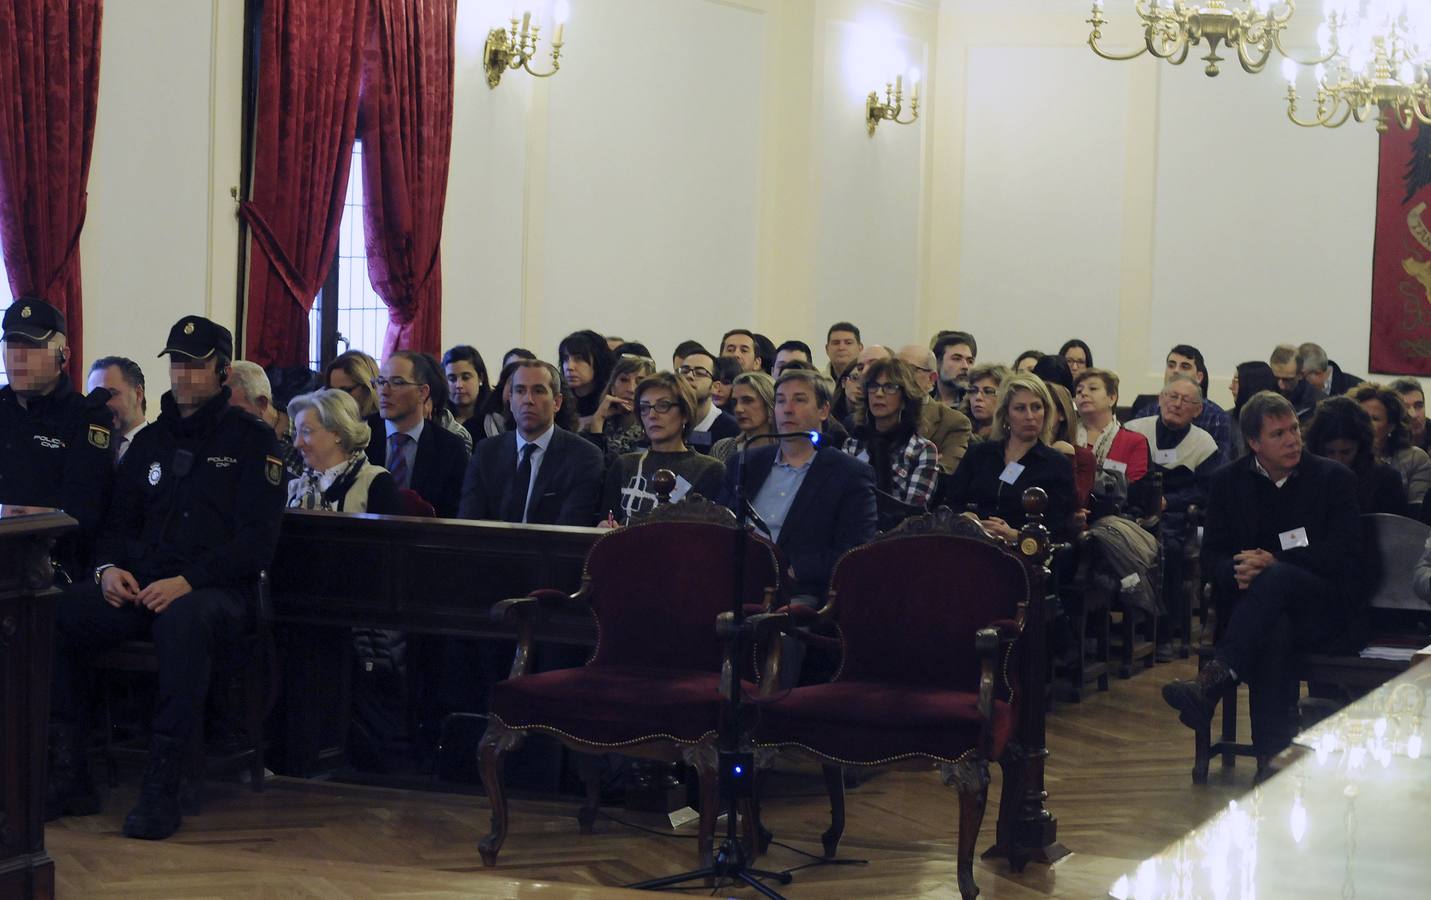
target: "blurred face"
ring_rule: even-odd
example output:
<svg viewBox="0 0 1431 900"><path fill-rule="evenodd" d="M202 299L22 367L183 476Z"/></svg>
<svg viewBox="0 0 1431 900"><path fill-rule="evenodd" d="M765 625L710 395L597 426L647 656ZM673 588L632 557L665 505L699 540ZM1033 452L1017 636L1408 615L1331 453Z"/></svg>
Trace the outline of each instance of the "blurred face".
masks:
<svg viewBox="0 0 1431 900"><path fill-rule="evenodd" d="M812 362L805 353L797 349L785 349L777 352L773 368L773 377L777 377L783 371L785 364L793 360L798 360L808 364Z"/></svg>
<svg viewBox="0 0 1431 900"><path fill-rule="evenodd" d="M1400 395L1411 419L1412 434L1419 440L1425 431L1426 423L1424 394L1420 391L1412 391Z"/></svg>
<svg viewBox="0 0 1431 900"><path fill-rule="evenodd" d="M360 409L365 408L365 403L372 395L370 386L361 384L353 379L347 372L340 368L336 368L329 373L326 387L346 391L358 404Z"/></svg>
<svg viewBox="0 0 1431 900"><path fill-rule="evenodd" d="M1355 441L1343 438L1335 438L1325 442L1322 455L1326 458L1342 464L1348 467L1352 466L1355 460L1358 448Z"/></svg>
<svg viewBox="0 0 1431 900"><path fill-rule="evenodd" d="M711 393L711 401L717 406L723 409L728 405L731 392L731 385L726 382L717 380L712 382Z"/></svg>
<svg viewBox="0 0 1431 900"><path fill-rule="evenodd" d="M1101 378L1091 377L1077 384L1075 395L1075 401L1077 409L1081 416L1104 413L1111 411L1116 403L1116 395L1109 394Z"/></svg>
<svg viewBox="0 0 1431 900"><path fill-rule="evenodd" d="M63 351L52 347L23 340L12 339L4 342L4 360L11 387L21 396L37 396L45 394L54 387L59 378L62 366Z"/></svg>
<svg viewBox="0 0 1431 900"><path fill-rule="evenodd" d="M830 333L825 349L827 355L837 373L856 359L863 348L862 344L853 332L838 330Z"/></svg>
<svg viewBox="0 0 1431 900"><path fill-rule="evenodd" d="M448 364L445 369L450 398L454 406L463 409L468 409L476 403L481 387L481 382L474 365L468 361L460 360Z"/></svg>
<svg viewBox="0 0 1431 900"><path fill-rule="evenodd" d="M1240 379L1238 373L1233 374L1230 384L1230 392L1234 406L1235 405L1240 386Z"/></svg>
<svg viewBox="0 0 1431 900"><path fill-rule="evenodd" d="M751 337L739 334L731 334L724 342L720 351L722 356L737 359L740 364L743 373L757 369L754 344Z"/></svg>
<svg viewBox="0 0 1431 900"><path fill-rule="evenodd" d="M1247 442L1249 447L1269 474L1280 475L1296 467L1300 461L1303 447L1300 428L1295 415L1266 416L1263 421L1260 436Z"/></svg>
<svg viewBox="0 0 1431 900"><path fill-rule="evenodd" d="M546 432L553 424L555 415L561 404L561 394L553 392L550 375L544 367L523 367L515 370L510 380L510 408L519 430L525 438L535 438Z"/></svg>
<svg viewBox="0 0 1431 900"><path fill-rule="evenodd" d="M112 393L106 404L112 416L114 430L124 434L144 420L143 403L143 388L131 386L123 377L118 366L109 366L101 370L91 370L88 380L87 390L92 391L98 388L105 388Z"/></svg>
<svg viewBox="0 0 1431 900"><path fill-rule="evenodd" d="M769 416L766 406L758 394L749 385L741 384L733 387L731 393L731 410L741 431L747 435L763 433L769 428Z"/></svg>
<svg viewBox="0 0 1431 900"><path fill-rule="evenodd" d="M898 358L912 368L915 374L917 383L927 392L933 389L937 373L935 369L937 363L930 354L917 347L901 348Z"/></svg>
<svg viewBox="0 0 1431 900"><path fill-rule="evenodd" d="M1071 347L1065 352L1064 357L1065 362L1072 376L1075 377L1088 367L1088 363L1087 356L1081 347Z"/></svg>
<svg viewBox="0 0 1431 900"><path fill-rule="evenodd" d="M321 472L343 461L348 456L337 433L323 426L317 413L312 407L300 411L294 425L294 447L298 449L308 467Z"/></svg>
<svg viewBox="0 0 1431 900"><path fill-rule="evenodd" d="M1192 378L1201 385L1204 379L1201 372L1199 372L1193 359L1176 353L1170 353L1166 359L1165 384L1174 374L1182 374Z"/></svg>
<svg viewBox="0 0 1431 900"><path fill-rule="evenodd" d="M1201 412L1202 407L1197 388L1188 382L1180 380L1165 386L1159 397L1159 407L1162 420L1170 428L1177 430L1185 428L1194 421Z"/></svg>
<svg viewBox="0 0 1431 900"><path fill-rule="evenodd" d="M1378 399L1373 398L1362 401L1361 405L1371 417L1375 446L1378 451L1383 447L1390 431L1390 425L1388 412L1384 404Z"/></svg>
<svg viewBox="0 0 1431 900"><path fill-rule="evenodd" d="M237 407L258 418L263 419L268 405L263 401L249 395L246 390L236 385L231 385L230 405Z"/></svg>
<svg viewBox="0 0 1431 900"><path fill-rule="evenodd" d="M804 380L798 379L786 382L775 390L775 413L777 430L782 432L819 430L828 416L829 405L819 403L814 387Z"/></svg>
<svg viewBox="0 0 1431 900"><path fill-rule="evenodd" d="M1015 369L1016 373L1021 374L1032 373L1038 362L1038 359L1033 357L1024 357L1017 361Z"/></svg>
<svg viewBox="0 0 1431 900"><path fill-rule="evenodd" d="M217 360L214 356L204 360L195 360L175 354L169 354L169 370L172 394L182 413L186 410L193 411L220 392L222 383L217 373Z"/></svg>
<svg viewBox="0 0 1431 900"><path fill-rule="evenodd" d="M562 360L562 369L566 382L573 392L582 395L590 391L593 386L594 374L594 368L591 362L582 357L570 355Z"/></svg>
<svg viewBox="0 0 1431 900"><path fill-rule="evenodd" d="M613 395L628 402L634 400L636 388L642 378L642 374L638 371L624 372L617 376L612 385L612 391Z"/></svg>
<svg viewBox="0 0 1431 900"><path fill-rule="evenodd" d="M991 378L981 378L971 384L971 388L968 396L971 418L978 424L983 425L989 423L992 419L996 409L998 386L997 382Z"/></svg>
<svg viewBox="0 0 1431 900"><path fill-rule="evenodd" d="M714 361L708 354L699 353L689 355L681 360L676 373L684 379L694 392L697 405L703 407L706 401L711 399L713 391L713 375Z"/></svg>
<svg viewBox="0 0 1431 900"><path fill-rule="evenodd" d="M399 357L391 357L381 366L377 393L379 411L383 419L391 421L405 428L414 426L424 416L424 407L429 391L428 386L417 382L412 361Z"/></svg>
<svg viewBox="0 0 1431 900"><path fill-rule="evenodd" d="M682 440L682 431L686 422L675 395L670 389L658 386L649 388L641 394L637 404L637 408L647 437L653 447L673 444Z"/></svg>
<svg viewBox="0 0 1431 900"><path fill-rule="evenodd" d="M904 405L904 396L898 384L886 375L882 374L872 381L865 384L864 388L869 412L879 430L884 430L896 423Z"/></svg>
<svg viewBox="0 0 1431 900"><path fill-rule="evenodd" d="M1294 391L1302 380L1302 376L1298 373L1295 361L1270 365L1282 394L1289 394Z"/></svg>
<svg viewBox="0 0 1431 900"><path fill-rule="evenodd" d="M944 357L940 362L940 379L947 383L962 383L975 363L975 357L969 345L960 343L945 348Z"/></svg>
<svg viewBox="0 0 1431 900"><path fill-rule="evenodd" d="M1025 442L1037 441L1040 437L1047 412L1041 399L1031 391L1023 390L1015 390L1010 398L1006 416L1010 438Z"/></svg>
<svg viewBox="0 0 1431 900"><path fill-rule="evenodd" d="M1305 371L1303 374L1304 379L1320 391L1326 392L1332 374L1330 366L1326 369L1321 371Z"/></svg>

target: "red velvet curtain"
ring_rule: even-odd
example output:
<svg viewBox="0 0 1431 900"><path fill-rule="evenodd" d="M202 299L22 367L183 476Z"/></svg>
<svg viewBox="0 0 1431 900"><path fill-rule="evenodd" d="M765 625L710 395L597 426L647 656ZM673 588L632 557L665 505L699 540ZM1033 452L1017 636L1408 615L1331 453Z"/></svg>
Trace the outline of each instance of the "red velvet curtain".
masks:
<svg viewBox="0 0 1431 900"><path fill-rule="evenodd" d="M0 5L0 240L11 290L16 297L26 294L42 297L67 315L71 376L82 385L84 368L79 240L86 213L87 183L94 131L100 57L102 0L8 0Z"/></svg>
<svg viewBox="0 0 1431 900"><path fill-rule="evenodd" d="M251 199L241 204L241 213L252 232L244 357L263 366L308 364L308 314L335 256L358 114L364 45L371 26L372 0L264 0L260 39L259 88L257 106Z"/></svg>
<svg viewBox="0 0 1431 900"><path fill-rule="evenodd" d="M366 59L361 124L368 268L371 283L389 308L389 321L384 340L384 357L397 348L441 353L441 282L440 249L452 136L456 0L378 0Z"/></svg>

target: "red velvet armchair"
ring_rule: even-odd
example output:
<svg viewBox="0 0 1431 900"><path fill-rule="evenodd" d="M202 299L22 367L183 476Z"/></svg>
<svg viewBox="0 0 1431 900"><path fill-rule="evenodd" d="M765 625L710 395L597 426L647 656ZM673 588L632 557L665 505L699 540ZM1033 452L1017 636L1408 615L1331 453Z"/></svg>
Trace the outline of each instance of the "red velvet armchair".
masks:
<svg viewBox="0 0 1431 900"><path fill-rule="evenodd" d="M838 621L844 662L830 683L797 688L764 706L754 734L754 745L813 757L823 762L833 821L822 839L827 858L835 855L844 825L843 766L871 767L895 764L927 769L932 763L960 796L958 883L964 899L978 894L972 875L973 854L986 802L989 760L999 760L1016 729L1018 697L1014 660L1029 605L1043 586L1048 539L1040 525L1027 526L1015 550L987 536L974 520L949 517L945 511L908 520L897 529L843 555L834 569L828 600L817 616ZM1006 781L1022 768L1005 764Z"/></svg>
<svg viewBox="0 0 1431 900"><path fill-rule="evenodd" d="M665 506L641 523L612 531L598 539L588 554L581 588L574 596L548 590L498 604L492 614L518 626L518 647L509 679L491 686L488 724L479 748L482 780L492 807L492 831L478 846L484 865L493 866L507 834L508 814L501 776L503 755L532 733L552 736L580 754L587 799L577 816L582 833L589 833L598 811L599 783L596 754L615 753L667 762L683 761L697 769L702 797L699 839L701 865L710 865L717 805L717 729L725 709L722 691L734 666L717 631L717 619L731 610L738 531L731 513L704 500ZM597 624L597 647L585 667L528 674L533 619L548 605L588 604ZM746 541L744 598L768 598L779 586L779 570L774 546L755 536ZM782 617L768 617L767 628ZM691 515L703 521L679 521Z"/></svg>

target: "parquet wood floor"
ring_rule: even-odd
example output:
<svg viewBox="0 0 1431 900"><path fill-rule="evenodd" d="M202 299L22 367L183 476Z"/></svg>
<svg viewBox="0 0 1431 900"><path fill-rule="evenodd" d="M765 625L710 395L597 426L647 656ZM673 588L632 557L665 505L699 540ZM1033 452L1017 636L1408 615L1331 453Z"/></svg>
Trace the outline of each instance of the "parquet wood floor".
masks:
<svg viewBox="0 0 1431 900"><path fill-rule="evenodd" d="M137 787L130 783L112 792L101 815L60 820L46 834L63 898L325 898L500 897L601 898L636 896L616 886L693 867L694 841L641 833L603 818L591 837L577 834L574 800L515 800L511 832L496 870L482 869L475 842L487 827L488 809L483 797L415 792L278 778L258 795L239 785L210 784L206 813L189 819L176 837L158 844L124 840L118 829ZM1100 898L1114 879L1251 787L1250 761L1224 773L1215 762L1208 787L1191 785L1192 737L1163 704L1157 690L1167 679L1189 675L1193 664L1181 661L1140 674L1076 705L1060 705L1048 722L1050 809L1058 816L1060 840L1074 853L1052 866L1033 865L1015 876L1001 862L979 863L975 873L985 898ZM887 772L849 792L847 826L840 857L869 859L869 865L802 869L782 892L791 898L957 897L953 884L957 798L931 773ZM816 853L829 812L817 771L788 764L772 779L765 820L778 840ZM808 861L790 850L774 846L761 867L788 868ZM980 846L992 842L999 784L997 768ZM722 891L722 895L755 896L749 889Z"/></svg>

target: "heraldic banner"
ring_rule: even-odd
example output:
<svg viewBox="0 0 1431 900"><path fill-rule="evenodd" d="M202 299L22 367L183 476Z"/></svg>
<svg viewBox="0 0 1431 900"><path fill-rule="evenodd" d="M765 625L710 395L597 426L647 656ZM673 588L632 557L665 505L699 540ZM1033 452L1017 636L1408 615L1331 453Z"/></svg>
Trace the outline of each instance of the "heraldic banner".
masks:
<svg viewBox="0 0 1431 900"><path fill-rule="evenodd" d="M1380 136L1379 166L1370 333L1370 370L1374 372L1431 376L1431 129L1418 124L1410 132L1394 125Z"/></svg>

